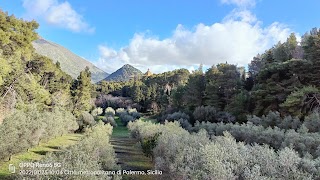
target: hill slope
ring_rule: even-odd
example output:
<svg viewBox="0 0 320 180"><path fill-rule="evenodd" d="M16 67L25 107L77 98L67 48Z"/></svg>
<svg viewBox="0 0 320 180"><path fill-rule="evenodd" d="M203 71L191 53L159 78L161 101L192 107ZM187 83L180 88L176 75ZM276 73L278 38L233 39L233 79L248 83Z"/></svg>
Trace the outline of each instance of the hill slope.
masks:
<svg viewBox="0 0 320 180"><path fill-rule="evenodd" d="M125 65L113 73L108 76L108 77L103 80L108 81L127 81L131 79L133 75L142 75L142 72L138 69L128 64Z"/></svg>
<svg viewBox="0 0 320 180"><path fill-rule="evenodd" d="M107 77L108 75L109 74L105 72L95 66L91 63L84 59L73 53L67 49L59 45L41 38L32 43L34 48L35 48L37 53L48 57L54 61L55 64L58 60L59 62L62 70L66 72L68 74L75 78L79 75L80 71L84 70L86 66L88 66L92 74L92 78L91 78L93 82L97 82Z"/></svg>

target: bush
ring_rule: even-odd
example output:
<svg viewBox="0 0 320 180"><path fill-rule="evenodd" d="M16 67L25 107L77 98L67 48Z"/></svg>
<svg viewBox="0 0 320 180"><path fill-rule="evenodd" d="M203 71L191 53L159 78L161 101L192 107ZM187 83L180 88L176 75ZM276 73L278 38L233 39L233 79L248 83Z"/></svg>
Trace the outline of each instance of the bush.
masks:
<svg viewBox="0 0 320 180"><path fill-rule="evenodd" d="M99 107L97 109L96 107L93 111L92 109L91 115L93 116L97 116L102 114L103 113L103 109Z"/></svg>
<svg viewBox="0 0 320 180"><path fill-rule="evenodd" d="M271 128L272 127L265 128L262 126L258 126L254 125L250 122L246 124L234 124L230 123L226 124L222 123L206 123L202 122L202 123L197 122L194 127L193 131L197 132L202 129L206 129L209 134L213 136L222 136L224 131L228 131L234 137L239 141L242 141L248 144L258 143L259 144L267 144L274 148L278 150L279 149L287 147L291 147L302 155L310 154L315 157L319 157L317 149L320 148L320 133L309 133L305 131L297 132L294 130L290 130L286 131L277 127Z"/></svg>
<svg viewBox="0 0 320 180"><path fill-rule="evenodd" d="M114 117L110 116L106 117L103 117L102 121L106 124L107 123L108 123L114 127L117 127L117 124L115 120L114 121Z"/></svg>
<svg viewBox="0 0 320 180"><path fill-rule="evenodd" d="M182 119L188 120L191 118L186 114L185 113L178 111L180 112L174 112L173 114L169 114L166 119L166 120L171 121L179 121L177 120Z"/></svg>
<svg viewBox="0 0 320 180"><path fill-rule="evenodd" d="M60 151L47 154L40 162L44 164L47 163L57 162L61 163L62 167L56 167L54 171L62 170L75 171L90 171L92 172L101 170L108 171L112 170L116 170L120 168L116 163L116 158L114 150L110 144L109 139L112 132L112 127L109 125L103 125L103 123L100 123L90 128L89 128L86 134L83 139L78 142L77 144L72 146L67 149ZM16 177L16 179L32 178L33 179L75 179L79 180L92 179L112 179L117 178L111 176L102 174L98 175L84 175L64 174L59 175L26 175L22 177ZM44 167L40 170L52 170L52 167L46 168Z"/></svg>
<svg viewBox="0 0 320 180"><path fill-rule="evenodd" d="M138 112L136 108L130 109L132 108L128 108L128 114L135 118L135 119L139 119L141 116L139 112Z"/></svg>
<svg viewBox="0 0 320 180"><path fill-rule="evenodd" d="M228 123L235 122L236 119L235 116L234 117L231 113L225 112L218 112L217 115L217 121L220 122Z"/></svg>
<svg viewBox="0 0 320 180"><path fill-rule="evenodd" d="M253 143L253 145L238 142L228 133L224 131L223 136L212 136L211 141L205 131L201 130L197 133L191 134L180 127L178 123L154 124L140 121L130 122L128 126L133 136L136 138L148 141L151 137L155 144L155 148L151 141L145 146L149 148L154 147L153 154L155 161L155 169L162 170L163 174L160 178L167 179L320 179L320 158L313 160L307 157L301 158L296 151L290 148L286 147L276 151L266 145L260 145ZM228 124L228 127L233 125ZM217 124L215 125L218 130Z"/></svg>
<svg viewBox="0 0 320 180"><path fill-rule="evenodd" d="M131 121L137 120L134 118L135 117L125 114L123 115L122 116L121 114L120 119L124 125L124 126L128 126L126 125Z"/></svg>
<svg viewBox="0 0 320 180"><path fill-rule="evenodd" d="M205 121L212 122L217 122L217 112L215 108L210 106L199 106L201 107L197 107L193 113L194 118L196 121L203 122L207 122Z"/></svg>
<svg viewBox="0 0 320 180"><path fill-rule="evenodd" d="M35 106L28 105L26 111L18 110L15 111L4 119L3 123L0 127L0 160L5 159L16 153L22 152L33 146L37 145L41 141L46 141L57 136L71 132L77 130L78 128L75 117L70 113L57 108L55 108L50 112L39 112Z"/></svg>
<svg viewBox="0 0 320 180"><path fill-rule="evenodd" d="M116 110L116 115L120 116L121 114L126 113L128 112L123 108L119 108L117 109Z"/></svg>
<svg viewBox="0 0 320 180"><path fill-rule="evenodd" d="M307 129L308 127L309 132L316 132L320 133L320 116L319 112L315 112L317 111L314 112L308 116L306 116L303 124L304 124Z"/></svg>
<svg viewBox="0 0 320 180"><path fill-rule="evenodd" d="M115 116L115 110L111 107L107 107L105 110L105 114L106 118L108 116Z"/></svg>
<svg viewBox="0 0 320 180"><path fill-rule="evenodd" d="M82 112L80 116L79 116L77 120L79 127L79 131L83 131L87 126L92 126L97 122L94 119L94 118L90 113L86 112Z"/></svg>
<svg viewBox="0 0 320 180"><path fill-rule="evenodd" d="M255 125L260 125L266 128L269 127L274 127L276 126L282 129L293 129L297 130L301 125L302 124L298 117L292 118L291 116L287 116L283 118L281 118L280 113L276 111L274 112L270 111L266 116L264 115L260 118L254 115L252 116L247 116L248 122L252 122Z"/></svg>
<svg viewBox="0 0 320 180"><path fill-rule="evenodd" d="M192 130L192 126L189 121L188 119L181 119L183 118L179 119L178 121L183 129L187 129L185 130L190 131Z"/></svg>

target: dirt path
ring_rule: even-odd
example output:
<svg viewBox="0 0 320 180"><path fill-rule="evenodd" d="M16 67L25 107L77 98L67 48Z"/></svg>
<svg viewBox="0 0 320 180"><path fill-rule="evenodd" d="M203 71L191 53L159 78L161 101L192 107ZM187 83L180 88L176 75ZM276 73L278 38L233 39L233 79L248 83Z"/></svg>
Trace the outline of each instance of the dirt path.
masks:
<svg viewBox="0 0 320 180"><path fill-rule="evenodd" d="M114 128L112 136L110 141L114 148L117 155L118 160L118 164L120 165L122 170L143 171L147 172L147 170L153 169L153 165L151 159L151 158L144 156L141 147L138 142L138 141L130 137L128 129L124 126L118 118L116 118L116 121L118 125L118 127ZM123 179L133 179L142 180L155 179L155 176L148 176L146 175L142 176L134 175L126 175L128 176L123 176Z"/></svg>

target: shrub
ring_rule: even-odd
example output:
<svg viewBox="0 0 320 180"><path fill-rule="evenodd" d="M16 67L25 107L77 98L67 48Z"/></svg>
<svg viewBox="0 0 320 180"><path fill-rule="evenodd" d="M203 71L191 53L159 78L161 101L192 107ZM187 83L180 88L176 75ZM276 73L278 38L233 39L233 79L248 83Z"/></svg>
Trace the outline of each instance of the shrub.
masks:
<svg viewBox="0 0 320 180"><path fill-rule="evenodd" d="M53 108L52 112L39 112L36 107L37 106L30 105L26 106L26 111L18 110L15 111L4 119L3 123L0 127L0 159L5 159L16 153L22 152L35 145L39 144L40 141L46 141L56 136L68 133L75 130L79 128L78 127L75 117L70 113L57 108Z"/></svg>
<svg viewBox="0 0 320 180"><path fill-rule="evenodd" d="M125 126L127 126L127 124L131 121L137 120L134 118L135 117L125 114L123 115L122 116L121 114L120 119Z"/></svg>
<svg viewBox="0 0 320 180"><path fill-rule="evenodd" d="M158 122L163 123L164 123L167 118L167 117L169 114L173 114L173 113L178 111L178 109L171 107L166 108L165 110L161 112L158 118L157 117Z"/></svg>
<svg viewBox="0 0 320 180"><path fill-rule="evenodd" d="M294 130L290 130L286 131L277 127L271 128L272 127L265 128L262 126L258 126L254 125L250 122L246 124L234 124L230 123L226 124L222 123L214 123L204 122L200 123L198 122L194 125L193 131L197 132L201 129L206 129L209 135L216 136L222 136L224 131L228 131L234 137L239 141L242 141L248 144L258 143L259 144L267 144L274 148L278 150L279 149L287 147L291 147L302 155L310 154L315 157L319 157L317 153L317 149L320 143L320 133L309 133L306 131L298 130L301 132L297 132ZM304 125L300 126L303 127Z"/></svg>
<svg viewBox="0 0 320 180"><path fill-rule="evenodd" d="M115 110L111 107L107 107L105 110L105 114L106 118L108 116L115 116Z"/></svg>
<svg viewBox="0 0 320 180"><path fill-rule="evenodd" d="M150 143L145 145L150 148L154 146L153 141L156 144L153 150L153 154L155 161L155 169L162 170L163 174L161 178L166 179L320 179L320 158L313 160L307 157L301 158L296 151L290 148L286 147L279 150L275 151L267 145L250 144L246 144L242 142L238 142L228 132L224 132L222 136L212 136L211 141L205 131L201 130L197 133L191 134L180 127L178 123L153 124L149 122L143 122L139 120L134 122L130 122L128 126L133 136L141 140L145 140ZM209 123L213 127L219 128L217 124ZM148 141L150 137L154 138L152 142ZM228 123L227 127L233 126Z"/></svg>
<svg viewBox="0 0 320 180"><path fill-rule="evenodd" d="M178 121L183 129L185 129L189 131L193 130L192 129L192 126L189 121L188 119L181 119L183 118L179 119Z"/></svg>
<svg viewBox="0 0 320 180"><path fill-rule="evenodd" d="M178 121L180 119L184 119L189 120L190 118L188 115L180 111L179 112L175 112L171 114L168 115L166 119L166 120L171 121Z"/></svg>
<svg viewBox="0 0 320 180"><path fill-rule="evenodd" d="M121 114L126 113L128 112L123 108L119 108L117 109L116 110L116 115L120 116Z"/></svg>
<svg viewBox="0 0 320 180"><path fill-rule="evenodd" d="M64 150L47 154L40 162L44 164L47 163L57 162L61 163L62 167L56 167L54 171L62 170L75 171L79 172L82 171L90 171L92 172L100 170L116 170L120 168L116 163L116 159L114 150L110 144L109 139L112 132L112 127L109 125L103 125L103 123L99 123L89 129L83 139L79 141L76 145L71 146ZM117 178L107 175L103 174L95 175L85 175L63 174L58 175L26 175L22 177L18 175L16 179L32 178L33 179L75 179L79 180L92 179L112 179ZM52 167L46 168L44 167L40 170L52 170Z"/></svg>
<svg viewBox="0 0 320 180"><path fill-rule="evenodd" d="M92 109L91 115L93 116L97 116L102 114L103 113L103 109L99 107L95 108L93 111Z"/></svg>
<svg viewBox="0 0 320 180"><path fill-rule="evenodd" d="M274 127L276 126L282 129L293 129L297 130L301 125L302 124L298 117L292 118L291 116L287 116L283 118L281 118L280 113L276 111L274 112L270 111L266 116L264 115L260 118L254 115L252 116L247 116L248 123L249 122L251 122L256 125L260 125L266 128L269 127Z"/></svg>
<svg viewBox="0 0 320 180"><path fill-rule="evenodd" d="M128 114L135 118L135 119L139 119L141 116L139 112L138 112L136 108L130 109L132 108L128 108Z"/></svg>
<svg viewBox="0 0 320 180"><path fill-rule="evenodd" d="M83 131L87 126L91 126L95 124L97 122L94 119L94 118L90 113L86 112L82 112L80 116L79 116L77 120L79 127L79 131Z"/></svg>
<svg viewBox="0 0 320 180"><path fill-rule="evenodd" d="M309 129L309 132L316 132L320 133L320 116L319 112L315 112L317 111L314 112L308 116L306 116L303 124Z"/></svg>
<svg viewBox="0 0 320 180"><path fill-rule="evenodd" d="M108 123L114 127L117 127L117 124L115 120L114 121L114 117L110 116L106 117L103 117L102 121L106 124L107 123Z"/></svg>
<svg viewBox="0 0 320 180"><path fill-rule="evenodd" d="M217 121L220 122L228 123L235 122L236 119L235 116L234 117L231 113L225 112L218 112L217 115Z"/></svg>
<svg viewBox="0 0 320 180"><path fill-rule="evenodd" d="M217 112L215 108L210 106L199 106L201 107L197 107L193 113L194 118L196 121L203 122L207 121L212 122L217 122Z"/></svg>

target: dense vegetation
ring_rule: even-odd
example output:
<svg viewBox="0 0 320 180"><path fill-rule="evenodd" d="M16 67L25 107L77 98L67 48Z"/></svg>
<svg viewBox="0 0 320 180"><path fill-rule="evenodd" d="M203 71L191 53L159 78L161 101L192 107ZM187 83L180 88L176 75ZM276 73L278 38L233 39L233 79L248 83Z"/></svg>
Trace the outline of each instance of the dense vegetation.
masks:
<svg viewBox="0 0 320 180"><path fill-rule="evenodd" d="M86 168L91 170L112 169L118 169L113 149L109 143L109 136L112 131L111 126L98 124L89 112L94 108L91 97L93 86L91 83L91 73L88 67L78 75L77 79L74 79L60 69L60 62L55 63L50 59L36 53L31 43L38 38L36 31L38 24L34 21L25 21L17 18L4 12L0 11L0 119L0 161L10 161L12 155L25 151L32 147L66 133L85 132L90 133L81 142L67 150L63 150L58 153L53 153L43 160L48 161L54 160L62 162L71 170L82 170ZM96 116L102 113L101 110L96 110ZM79 179L79 176L72 178Z"/></svg>
<svg viewBox="0 0 320 180"><path fill-rule="evenodd" d="M277 111L281 113L281 116L291 115L302 119L320 106L319 95L319 84L320 78L318 69L319 65L319 49L320 31L316 28L305 34L302 38L301 43L298 43L294 34L291 34L285 43L279 43L264 53L253 58L249 66L249 72L246 73L244 68L232 64L224 63L214 65L205 72L203 72L202 67L190 74L186 69L180 69L173 71L155 75L141 77L125 84L113 83L101 83L98 88L100 92L104 92L125 97L131 97L134 102L140 105L142 111L156 113L167 111L172 112L181 110L191 115L190 122L193 123L197 120L192 115L193 111L198 107L205 106L212 106L218 112L227 112L234 116L238 122L247 122L246 115L251 114L259 116L269 113L269 111Z"/></svg>
<svg viewBox="0 0 320 180"><path fill-rule="evenodd" d="M118 170L119 168L116 164L116 160L114 151L112 147L109 142L109 138L112 133L112 126L101 123L89 128L84 137L78 144L72 146L67 149L60 152L49 154L39 162L43 164L57 162L61 163L61 167L51 168L44 168L41 170L54 171L64 171L64 173L58 174L31 176L29 177L37 177L43 179L72 179L76 180L95 179L112 179L113 176L110 174L104 174L98 171L106 170L104 171ZM78 174L82 171L86 171L89 173Z"/></svg>
<svg viewBox="0 0 320 180"><path fill-rule="evenodd" d="M320 178L320 157L314 160L309 157L301 158L292 148L286 147L278 151L275 151L267 145L259 145L255 143L251 145L247 145L242 142L237 142L229 133L225 133L221 136L213 136L209 137L205 130L191 134L179 126L179 123L173 122L168 122L164 124L154 124L150 122L139 121L129 123L129 128L133 137L139 139L147 154L152 152L155 164L155 168L164 172L162 178L177 179L315 179Z"/></svg>
<svg viewBox="0 0 320 180"><path fill-rule="evenodd" d="M315 28L303 36L299 44L294 34L290 35L286 42L278 44L253 58L246 73L243 68L231 64L225 63L214 65L204 73L201 67L190 74L186 69L182 69L132 80L126 84L112 83L103 83L98 86L99 90L105 89L110 95L118 95L131 98L133 102L127 104L155 116L162 125L139 121L135 122L129 122L129 128L133 137L137 138L141 143L144 153L154 159L156 168L163 170L168 176L174 179L206 179L213 177L217 179L304 179L318 179L320 170L319 162L320 154L320 108L320 92L319 85L320 79L319 70L320 30ZM115 102L107 105L119 105L121 101L112 96L104 99L113 99ZM179 123L182 128L165 121Z"/></svg>

